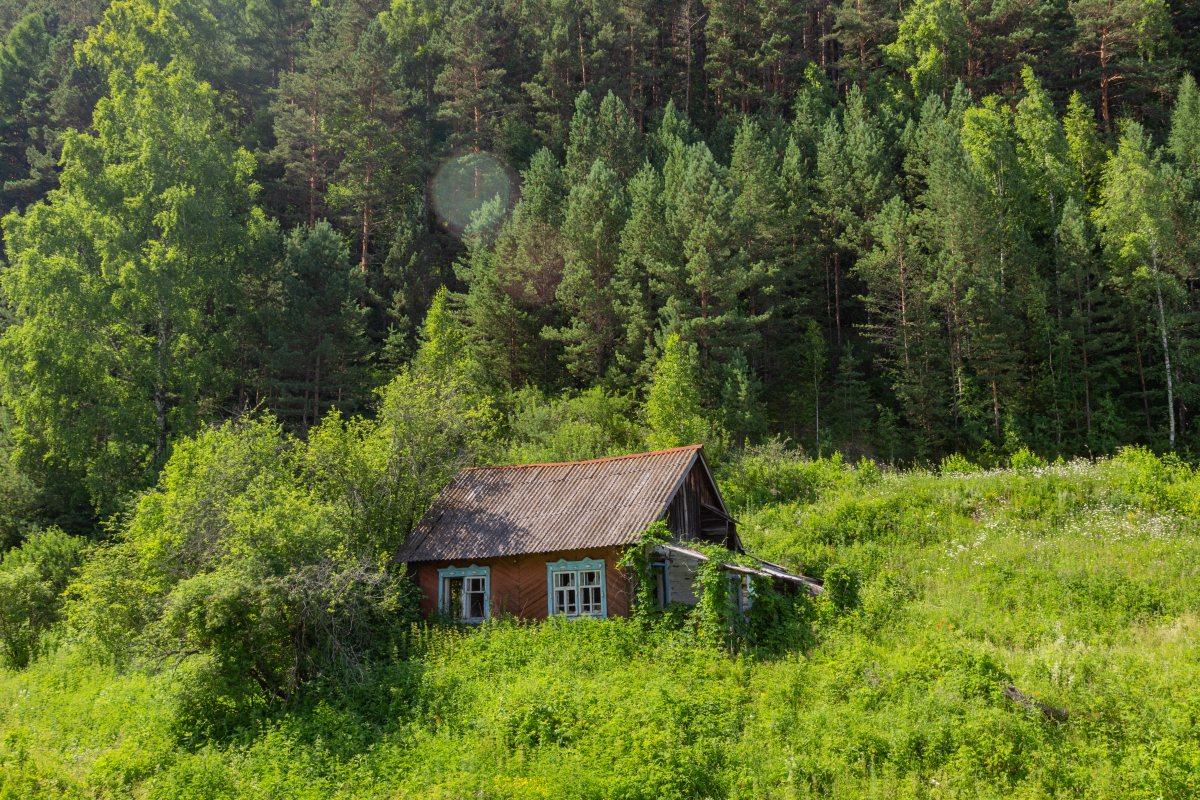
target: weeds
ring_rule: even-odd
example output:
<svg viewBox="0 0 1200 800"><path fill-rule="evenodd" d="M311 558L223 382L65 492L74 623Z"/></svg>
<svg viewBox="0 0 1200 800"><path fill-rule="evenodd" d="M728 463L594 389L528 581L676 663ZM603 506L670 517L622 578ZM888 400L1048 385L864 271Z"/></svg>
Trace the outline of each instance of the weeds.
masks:
<svg viewBox="0 0 1200 800"><path fill-rule="evenodd" d="M793 651L732 651L687 627L610 621L539 624L493 621L471 632L416 625L398 639L392 657L359 686L318 682L283 710L264 710L215 737L189 738L178 713L190 677L181 673L151 677L87 663L69 643L25 671L0 674L0 797L294 798L459 797L529 798L1076 797L1188 798L1200 791L1200 533L1195 522L1200 479L1186 466L1133 450L1109 461L1041 465L1029 458L1017 469L867 475L836 461L806 462L768 453L774 463L743 461L725 481L740 499L743 538L756 554L824 576L830 591L806 619L816 637ZM1010 682L1041 702L1070 711L1065 723L1019 706L1002 696Z"/></svg>

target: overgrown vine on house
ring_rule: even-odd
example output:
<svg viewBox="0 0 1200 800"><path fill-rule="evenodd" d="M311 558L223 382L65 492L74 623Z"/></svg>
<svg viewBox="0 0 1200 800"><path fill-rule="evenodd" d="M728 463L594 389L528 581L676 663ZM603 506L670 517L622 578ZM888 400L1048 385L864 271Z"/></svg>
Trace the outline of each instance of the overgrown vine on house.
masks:
<svg viewBox="0 0 1200 800"><path fill-rule="evenodd" d="M662 615L662 611L656 599L654 592L656 581L649 554L656 545L666 543L671 535L664 520L654 523L639 535L638 542L627 550L616 566L631 570L634 584L633 611L632 617L640 627L651 627Z"/></svg>

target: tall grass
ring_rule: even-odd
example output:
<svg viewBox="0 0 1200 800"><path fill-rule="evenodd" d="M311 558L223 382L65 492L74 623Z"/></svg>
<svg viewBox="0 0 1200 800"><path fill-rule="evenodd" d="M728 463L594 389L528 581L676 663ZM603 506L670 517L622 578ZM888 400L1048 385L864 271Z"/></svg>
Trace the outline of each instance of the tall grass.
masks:
<svg viewBox="0 0 1200 800"><path fill-rule="evenodd" d="M404 649L359 687L314 686L291 705L222 721L218 709L196 716L187 674L124 672L89 663L69 643L22 673L0 673L0 797L278 798L423 798L1193 797L1200 793L1200 481L1188 467L1133 450L1111 461L956 474L890 474L833 461L805 462L777 453L728 465L722 485L736 504L745 542L761 556L820 575L835 568L858 576L859 603L841 609L819 602L816 646L810 651L771 658L704 647L687 630L646 629L620 621L523 625L501 620L473 632L415 627ZM1002 693L1008 684L1071 715L1065 723L1015 704Z"/></svg>

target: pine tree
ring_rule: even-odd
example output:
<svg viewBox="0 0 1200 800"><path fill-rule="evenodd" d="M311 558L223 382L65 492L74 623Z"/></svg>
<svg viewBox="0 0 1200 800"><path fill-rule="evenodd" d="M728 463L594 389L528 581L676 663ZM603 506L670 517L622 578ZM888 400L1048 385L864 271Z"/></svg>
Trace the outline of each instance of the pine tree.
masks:
<svg viewBox="0 0 1200 800"><path fill-rule="evenodd" d="M338 68L337 97L328 119L329 138L340 156L337 171L329 185L326 199L329 206L349 212L350 224L346 226L358 233L360 270L365 274L373 258L372 238L378 227L389 227L395 199L401 195L408 180L418 177L410 164L417 148L414 138L413 121L405 114L407 99L394 70L396 53L378 20L372 20L357 37L352 30L342 30L342 62Z"/></svg>
<svg viewBox="0 0 1200 800"><path fill-rule="evenodd" d="M311 227L326 215L325 192L337 167L335 145L331 140L329 119L337 99L336 60L333 55L337 45L335 19L331 12L317 14L297 62L298 70L281 75L271 110L274 115L274 132L277 143L271 154L273 161L283 167L285 171L287 218L306 221Z"/></svg>
<svg viewBox="0 0 1200 800"><path fill-rule="evenodd" d="M385 339L382 357L392 369L408 361L416 351L417 322L424 316L438 287L444 286L453 279L450 263L438 240L431 232L426 204L421 194L415 194L406 205L397 224L390 249L380 269L367 275L374 303L381 308L380 317L373 321L372 338Z"/></svg>
<svg viewBox="0 0 1200 800"><path fill-rule="evenodd" d="M744 448L748 444L761 438L766 429L766 412L760 400L761 387L749 363L741 352L735 352L725 370L726 375L722 398L722 415L725 435L734 446Z"/></svg>
<svg viewBox="0 0 1200 800"><path fill-rule="evenodd" d="M23 105L32 82L49 55L49 40L41 13L24 16L12 29L0 50L0 122L5 130L4 147L11 153L6 161L19 163L24 157L24 150L28 143L29 121L25 119ZM3 177L20 179L26 177L23 169L17 167Z"/></svg>
<svg viewBox="0 0 1200 800"><path fill-rule="evenodd" d="M827 356L827 344L816 321L810 319L805 334L805 360L807 364L807 385L811 387L814 449L821 455L823 441L821 435L822 428L821 419L821 388L825 375Z"/></svg>
<svg viewBox="0 0 1200 800"><path fill-rule="evenodd" d="M757 106L762 94L758 81L757 56L761 46L761 26L758 3L734 0L715 0L709 4L704 30L706 51L705 66L709 90L713 92L716 106L726 113L748 113Z"/></svg>
<svg viewBox="0 0 1200 800"><path fill-rule="evenodd" d="M1166 0L1075 0L1069 6L1078 31L1074 44L1074 50L1091 64L1089 77L1100 87L1100 114L1106 128L1111 132L1114 121L1111 108L1121 84L1153 77L1158 72L1153 55L1170 26Z"/></svg>
<svg viewBox="0 0 1200 800"><path fill-rule="evenodd" d="M768 327L772 327L772 344L787 342L793 332L782 317L780 305L785 299L779 287L791 285L790 275L782 274L786 264L783 248L785 202L779 154L757 122L747 118L739 128L734 143L728 180L735 194L731 211L731 222L746 265L746 283L742 293L742 314L755 332L759 346L751 355L750 363L753 369L760 370L766 366L764 360L770 349L761 346Z"/></svg>
<svg viewBox="0 0 1200 800"><path fill-rule="evenodd" d="M882 135L867 109L864 95L854 86L850 93L844 121L831 116L825 126L817 153L817 167L820 195L813 210L821 223L822 253L825 269L828 315L833 325L834 342L840 344L849 321L846 317L844 279L851 271L854 257L870 251L872 245L869 221L887 199L889 176Z"/></svg>
<svg viewBox="0 0 1200 800"><path fill-rule="evenodd" d="M737 250L731 215L734 197L727 184L727 171L716 162L706 144L675 148L664 167L662 201L667 260L652 265L652 288L659 300L665 327L692 341L698 346L702 365L706 369L714 359L721 362L732 350L745 348L753 339L747 321L740 312L738 299L747 282L745 259ZM706 399L715 399L719 386L705 385Z"/></svg>
<svg viewBox="0 0 1200 800"><path fill-rule="evenodd" d="M629 219L621 233L618 272L614 282L615 302L618 316L621 320L622 335L616 346L614 357L616 369L614 385L625 390L645 385L654 362L653 319L651 275L659 271L665 262L665 243L660 235L664 224L664 213L662 205L662 178L647 162L627 185L630 213Z"/></svg>
<svg viewBox="0 0 1200 800"><path fill-rule="evenodd" d="M861 359L854 344L848 342L842 349L838 362L834 383L835 398L847 444L852 450L860 450L868 428L869 395L864 376L861 370Z"/></svg>
<svg viewBox="0 0 1200 800"><path fill-rule="evenodd" d="M641 136L623 103L610 90L597 110L590 95L586 91L580 93L576 101L576 110L571 122L570 140L567 150L565 176L570 184L579 184L587 179L596 160L601 159L623 181L629 180L640 165Z"/></svg>
<svg viewBox="0 0 1200 800"><path fill-rule="evenodd" d="M368 310L359 303L366 289L361 271L351 267L345 244L326 220L313 227L298 226L288 238L285 251L280 308L277 323L272 326L271 337L275 350L272 360L279 387L277 410L281 417L292 420L306 433L327 410L334 408L353 409L358 398L359 375L366 350L364 323Z"/></svg>
<svg viewBox="0 0 1200 800"><path fill-rule="evenodd" d="M881 352L882 360L908 424L924 433L924 450L935 448L940 415L945 412L940 401L944 386L937 381L940 351L937 327L927 295L930 277L927 273L927 255L917 216L904 200L899 196L891 198L874 220L876 248L857 262L856 271L867 289L864 298L871 322L864 329Z"/></svg>
<svg viewBox="0 0 1200 800"><path fill-rule="evenodd" d="M1094 205L1099 202L1099 191L1101 174L1105 165L1106 153L1097 136L1094 114L1085 102L1081 94L1075 91L1070 98L1067 114L1063 122L1072 164L1083 186L1084 196L1088 203Z"/></svg>
<svg viewBox="0 0 1200 800"><path fill-rule="evenodd" d="M469 287L464 310L477 363L494 371L494 378L518 389L531 379L546 387L560 380L557 343L540 335L546 327L559 328L564 324L555 297L563 275L566 245L561 232L568 195L561 168L549 150L544 148L535 155L528 170L523 175L523 196L491 245L480 239L470 240L470 253L460 269L460 277Z"/></svg>
<svg viewBox="0 0 1200 800"><path fill-rule="evenodd" d="M1169 147L1175 162L1192 182L1200 183L1200 91L1192 75L1188 74L1183 77L1172 114L1169 138Z"/></svg>
<svg viewBox="0 0 1200 800"><path fill-rule="evenodd" d="M862 90L882 64L883 56L882 45L893 40L897 32L897 20L900 16L899 5L891 0L844 0L833 11L836 27L835 35L841 47L842 54L838 64L846 82L857 84Z"/></svg>
<svg viewBox="0 0 1200 800"><path fill-rule="evenodd" d="M434 91L443 97L437 116L452 125L452 143L477 153L491 148L507 105L503 80L507 70L496 65L501 42L500 14L492 0L454 0L444 15L444 26L441 33L440 52L445 64L435 83Z"/></svg>
<svg viewBox="0 0 1200 800"><path fill-rule="evenodd" d="M547 333L565 344L564 365L579 380L602 380L613 366L611 356L615 344L620 336L615 280L620 256L620 237L629 213L628 203L618 177L603 160L597 158L585 183L572 186L563 228L566 245L566 263L556 296L569 313L570 325Z"/></svg>

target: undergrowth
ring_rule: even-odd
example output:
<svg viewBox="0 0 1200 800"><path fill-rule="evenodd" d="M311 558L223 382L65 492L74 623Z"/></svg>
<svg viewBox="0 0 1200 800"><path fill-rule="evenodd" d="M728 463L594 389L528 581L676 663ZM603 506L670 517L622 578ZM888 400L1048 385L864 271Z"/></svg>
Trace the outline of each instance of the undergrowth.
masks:
<svg viewBox="0 0 1200 800"><path fill-rule="evenodd" d="M191 679L183 673L141 674L91 662L69 641L22 672L0 672L0 797L279 798L597 798L1006 797L1185 798L1200 794L1200 530L1200 479L1187 465L1129 450L1112 461L1029 464L1010 470L895 473L840 462L791 460L785 453L728 466L721 481L753 553L824 579L827 590L803 620L813 638L789 648L762 648L705 635L704 627L653 620L526 624L500 619L473 631L416 626L360 685L314 684L284 706L223 718L218 703L202 714L179 714ZM1003 695L1007 685L1071 715L1064 723L1018 705Z"/></svg>

